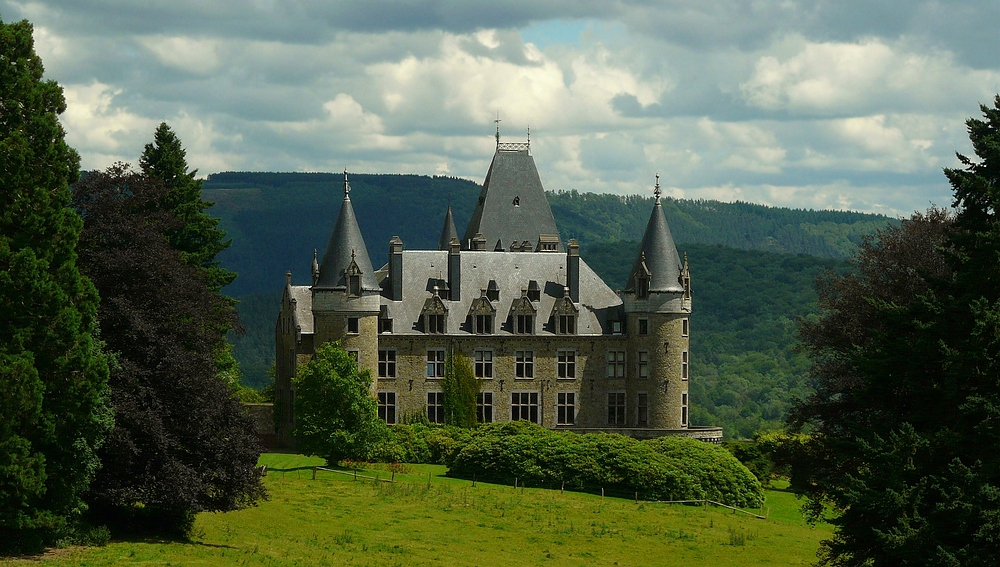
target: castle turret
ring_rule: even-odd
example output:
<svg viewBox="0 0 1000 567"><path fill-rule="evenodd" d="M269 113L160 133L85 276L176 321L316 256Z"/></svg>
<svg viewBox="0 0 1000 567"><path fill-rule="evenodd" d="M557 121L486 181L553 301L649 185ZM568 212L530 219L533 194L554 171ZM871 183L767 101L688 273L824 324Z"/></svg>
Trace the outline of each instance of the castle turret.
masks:
<svg viewBox="0 0 1000 567"><path fill-rule="evenodd" d="M348 176L345 170L344 181L344 195L338 217L319 268L319 273L312 288L312 304L316 346L339 339L345 349L356 354L360 367L374 369L377 363L377 328L381 289L378 283L351 203Z"/></svg>
<svg viewBox="0 0 1000 567"><path fill-rule="evenodd" d="M666 429L684 429L688 427L688 383L690 364L689 338L691 305L689 269L686 262L682 264L663 211L660 194L658 174L654 192L655 202L643 238L640 250L633 266L623 297L631 355L636 363L636 397L649 409L648 423L636 425Z"/></svg>
<svg viewBox="0 0 1000 567"><path fill-rule="evenodd" d="M449 251L452 239L457 239L458 235L451 208L452 207L448 206L440 238L438 250Z"/></svg>

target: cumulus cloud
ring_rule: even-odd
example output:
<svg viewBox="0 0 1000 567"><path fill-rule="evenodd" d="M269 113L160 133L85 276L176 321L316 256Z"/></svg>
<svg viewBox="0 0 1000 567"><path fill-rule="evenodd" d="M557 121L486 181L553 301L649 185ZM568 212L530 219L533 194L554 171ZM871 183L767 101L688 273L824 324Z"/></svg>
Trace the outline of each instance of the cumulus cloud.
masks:
<svg viewBox="0 0 1000 567"><path fill-rule="evenodd" d="M482 181L493 150L493 119L499 111L504 139L523 140L530 125L533 153L547 189L648 194L659 171L666 194L694 198L744 199L777 205L848 208L904 214L933 202L950 202L940 168L954 165L954 151L969 152L963 121L1000 89L1000 36L994 29L1000 5L978 0L958 4L927 0L768 0L744 1L517 0L505 3L458 0L394 0L366 3L319 0L184 0L136 3L117 0L0 0L4 20L27 18L35 24L37 49L46 64L46 76L64 84L69 108L61 119L86 168L102 168L117 159L136 160L160 120L170 122L188 148L189 162L203 174L224 170L337 170L458 175Z"/></svg>

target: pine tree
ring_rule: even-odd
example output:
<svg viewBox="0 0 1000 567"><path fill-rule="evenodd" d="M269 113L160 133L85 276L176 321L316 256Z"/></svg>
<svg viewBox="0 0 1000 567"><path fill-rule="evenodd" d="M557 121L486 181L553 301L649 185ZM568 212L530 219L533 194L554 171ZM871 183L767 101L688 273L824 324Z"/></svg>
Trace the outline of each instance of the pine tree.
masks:
<svg viewBox="0 0 1000 567"><path fill-rule="evenodd" d="M218 227L219 220L204 212L213 204L202 199L202 181L196 178L197 170L188 170L185 151L179 138L166 123L160 123L154 134L154 141L146 145L140 160L140 166L145 173L162 181L170 191L163 205L180 220L181 224L170 232L168 238L173 248L181 252L186 262L207 272L209 283L213 290L219 291L235 279L236 274L221 267L216 255L231 246L231 240L225 240L226 233Z"/></svg>
<svg viewBox="0 0 1000 567"><path fill-rule="evenodd" d="M85 508L81 498L99 464L95 452L113 423L107 403L107 362L95 341L98 299L93 285L76 268L76 247L82 220L68 207L71 196L67 185L78 177L79 156L66 144L57 116L66 109L62 90L54 81L42 81L43 66L33 49L32 26L26 21L10 24L0 23L0 548L23 548L41 545L71 524Z"/></svg>

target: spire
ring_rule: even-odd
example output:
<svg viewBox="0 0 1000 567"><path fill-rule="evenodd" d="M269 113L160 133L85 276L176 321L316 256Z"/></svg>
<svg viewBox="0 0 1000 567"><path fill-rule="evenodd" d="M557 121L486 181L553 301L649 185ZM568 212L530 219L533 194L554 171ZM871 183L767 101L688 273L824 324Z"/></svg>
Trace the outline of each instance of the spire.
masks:
<svg viewBox="0 0 1000 567"><path fill-rule="evenodd" d="M683 267L663 211L660 199L659 175L653 192L656 198L643 238L641 247L626 286L626 291L635 291L637 275L648 271L650 292L683 292L684 288L680 280Z"/></svg>
<svg viewBox="0 0 1000 567"><path fill-rule="evenodd" d="M450 244L452 240L458 238L457 230L454 221L451 207L449 204L446 214L439 242L439 250L450 250Z"/></svg>
<svg viewBox="0 0 1000 567"><path fill-rule="evenodd" d="M501 121L499 118L499 111L497 111L496 119L494 121L496 125L496 144L497 148L499 148L500 142L500 137L499 124Z"/></svg>
<svg viewBox="0 0 1000 567"><path fill-rule="evenodd" d="M499 144L487 174L477 203L462 241L464 247L469 247L470 240L481 233L487 242L524 242L528 241L533 249L543 235L546 242L552 241L556 249L546 251L562 251L561 240L534 161L524 143L505 143Z"/></svg>
<svg viewBox="0 0 1000 567"><path fill-rule="evenodd" d="M345 272L354 261L357 265L362 277L362 289L367 290L378 290L379 286L354 212L350 197L350 189L347 173L345 169L344 184L344 195L340 211L319 269L319 276L313 287L322 288L345 288L347 284Z"/></svg>

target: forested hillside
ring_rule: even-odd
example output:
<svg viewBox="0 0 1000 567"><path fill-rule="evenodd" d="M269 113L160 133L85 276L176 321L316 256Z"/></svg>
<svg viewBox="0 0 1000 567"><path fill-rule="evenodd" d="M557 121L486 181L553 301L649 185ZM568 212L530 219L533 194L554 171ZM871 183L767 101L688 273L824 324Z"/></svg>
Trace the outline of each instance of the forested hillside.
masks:
<svg viewBox="0 0 1000 567"><path fill-rule="evenodd" d="M816 313L815 277L826 269L842 270L856 242L892 219L857 213L781 209L751 204L666 199L663 206L680 252L689 254L695 298L692 339L692 423L724 426L728 437L748 437L758 430L779 426L792 398L807 393L805 356L795 351L795 318ZM291 269L295 283L307 284L314 247L322 255L342 197L343 174L224 173L211 175L205 185L206 198L218 204L212 209L235 242L222 256L224 266L241 274L226 291L239 298L245 334L235 340L235 352L249 385L264 386L274 357L274 322L285 271ZM408 248L433 248L437 243L445 208L450 202L461 234L481 187L467 180L409 175L351 175L352 201L374 265L382 265L389 237L399 234ZM652 205L652 198L560 192L548 196L563 239L578 238L582 256L614 289L624 286Z"/></svg>
<svg viewBox="0 0 1000 567"><path fill-rule="evenodd" d="M219 255L224 265L241 275L226 291L235 296L281 288L286 270L292 270L295 282L306 282L314 248L323 254L342 196L343 175L324 173L215 173L204 184L204 198L217 204L211 209L233 240L233 246ZM734 248L841 258L847 257L862 236L892 220L886 217L859 213L782 209L753 204L665 199L664 210L677 243L719 244ZM480 190L479 184L463 179L409 175L351 174L352 200L373 264L384 264L389 238L398 234L408 249L436 248L446 208L450 202L459 231L462 235ZM549 192L549 200L563 239L577 238L583 246L599 242L640 240L653 202L652 197L583 194L572 192Z"/></svg>

